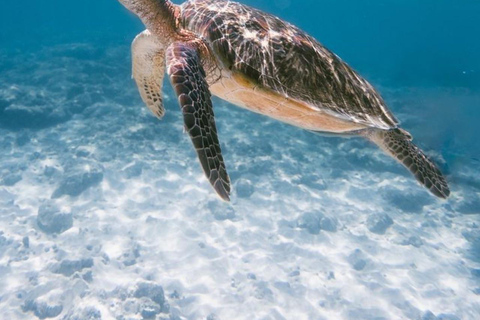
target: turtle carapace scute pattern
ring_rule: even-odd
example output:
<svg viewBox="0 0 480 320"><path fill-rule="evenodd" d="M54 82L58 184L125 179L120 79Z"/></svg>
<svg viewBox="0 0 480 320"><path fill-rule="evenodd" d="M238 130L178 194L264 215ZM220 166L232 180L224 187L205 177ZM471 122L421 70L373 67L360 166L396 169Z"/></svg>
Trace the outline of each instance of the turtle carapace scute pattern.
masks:
<svg viewBox="0 0 480 320"><path fill-rule="evenodd" d="M423 186L438 198L447 198L450 193L447 182L438 168L412 141L411 135L401 128L379 93L363 78L343 61L312 37L295 26L272 15L234 1L214 0L191 0L177 6L168 0L118 0L129 10L137 15L147 28L132 43L133 75L143 100L157 117L162 117L165 111L161 91L165 71L174 88L184 117L185 129L189 134L205 174L216 192L225 202L230 200L230 181L223 158L215 121L211 95L216 96L233 104L309 131L351 136L360 136L370 140L407 168Z"/></svg>
<svg viewBox="0 0 480 320"><path fill-rule="evenodd" d="M182 23L184 28L190 30L204 38L211 46L217 57L221 60L225 67L245 75L254 82L267 88L299 100L305 101L321 109L330 110L332 113L350 120L387 129L395 127L398 122L387 108L383 100L368 82L361 77L338 57L313 38L298 28L272 15L232 1L202 0L185 2L182 7Z"/></svg>

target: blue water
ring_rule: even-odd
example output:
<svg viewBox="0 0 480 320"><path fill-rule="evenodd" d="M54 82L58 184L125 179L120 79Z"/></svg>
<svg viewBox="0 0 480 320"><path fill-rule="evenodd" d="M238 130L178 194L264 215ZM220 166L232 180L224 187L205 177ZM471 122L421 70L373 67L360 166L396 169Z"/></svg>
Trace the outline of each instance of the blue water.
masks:
<svg viewBox="0 0 480 320"><path fill-rule="evenodd" d="M220 139L234 189L231 205L220 203L205 180L187 136L182 131L181 116L169 83L165 86L167 116L158 122L142 104L130 75L130 42L144 29L140 21L114 0L34 1L5 0L0 9L0 319L139 319L143 318L174 319L478 319L480 312L480 143L477 126L480 119L480 2L472 0L452 1L441 0L337 1L246 0L242 2L266 10L306 30L362 74L380 91L403 127L413 134L417 143L440 164L450 183L452 195L448 201L437 200L424 191L404 169L363 140L320 137L214 100Z"/></svg>

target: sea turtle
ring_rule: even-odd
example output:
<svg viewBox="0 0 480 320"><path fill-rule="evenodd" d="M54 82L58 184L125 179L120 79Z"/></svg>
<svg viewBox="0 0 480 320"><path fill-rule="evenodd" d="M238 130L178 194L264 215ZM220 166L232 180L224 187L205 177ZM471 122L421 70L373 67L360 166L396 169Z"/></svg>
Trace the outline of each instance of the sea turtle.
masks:
<svg viewBox="0 0 480 320"><path fill-rule="evenodd" d="M446 180L437 168L412 141L412 135L398 127L398 122L375 89L337 56L300 29L272 15L236 2L219 0L190 0L179 6L167 0L118 0L128 9L138 16L147 28L135 38L132 45L133 75L143 100L155 115L161 119L164 113L161 91L165 70L177 95L184 119L185 128L191 138L204 171L213 187L221 198L228 201L230 193L230 180L226 170L217 133L211 99L212 94L236 105L310 131L346 135L360 135L372 141L410 170L419 182L440 198L447 198L450 192Z"/></svg>

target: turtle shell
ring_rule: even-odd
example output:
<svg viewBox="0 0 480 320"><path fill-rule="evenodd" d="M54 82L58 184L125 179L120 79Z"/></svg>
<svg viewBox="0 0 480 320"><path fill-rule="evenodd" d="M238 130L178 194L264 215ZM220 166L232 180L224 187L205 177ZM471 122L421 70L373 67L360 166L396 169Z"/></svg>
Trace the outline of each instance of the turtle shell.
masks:
<svg viewBox="0 0 480 320"><path fill-rule="evenodd" d="M373 127L387 129L396 127L398 122L388 109L382 98L370 84L337 56L313 38L298 28L272 15L236 2L217 0L199 0L185 2L181 7L181 20L184 28L193 32L205 40L223 67L242 74L258 85L304 102L338 117Z"/></svg>

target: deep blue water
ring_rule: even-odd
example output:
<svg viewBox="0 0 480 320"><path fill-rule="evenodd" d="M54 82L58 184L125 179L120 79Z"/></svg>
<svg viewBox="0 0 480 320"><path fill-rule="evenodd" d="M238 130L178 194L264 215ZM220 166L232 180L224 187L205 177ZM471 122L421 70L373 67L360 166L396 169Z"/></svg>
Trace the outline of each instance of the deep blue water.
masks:
<svg viewBox="0 0 480 320"><path fill-rule="evenodd" d="M140 319L155 315L160 319L476 319L480 312L480 40L480 1L472 0L325 0L246 0L242 2L275 14L307 31L367 78L382 94L396 116L424 150L438 162L451 184L452 196L447 202L434 199L401 167L363 140L320 137L214 100L220 139L234 188L232 205L219 202L202 176L189 140L182 132L181 116L169 83L165 85L167 115L161 122L153 118L142 104L131 77L130 42L145 27L115 0L3 0L0 11L0 319L54 318L59 319Z"/></svg>
<svg viewBox="0 0 480 320"><path fill-rule="evenodd" d="M326 1L307 0L299 2L287 0L270 1L259 0L243 2L275 14L299 26L314 36L361 72L392 86L406 86L421 85L474 88L480 87L479 62L480 43L476 39L479 31L478 20L480 5L476 0L454 2L445 0L405 1L352 1L348 0ZM25 51L32 52L39 47L58 42L126 41L142 29L141 22L126 12L116 0L92 0L76 1L46 0L42 1L5 1L0 16L0 32L2 47L19 48Z"/></svg>
<svg viewBox="0 0 480 320"><path fill-rule="evenodd" d="M346 0L318 1L310 0L299 2L287 0L270 1L259 0L243 2L275 14L299 26L311 34L341 57L378 87L401 88L425 88L438 90L438 101L419 95L415 112L432 120L427 126L438 135L446 133L437 144L454 142L460 145L461 153L469 157L479 157L480 144L475 137L476 121L480 116L477 97L480 87L480 42L476 40L480 30L478 19L480 12L480 3L474 0L453 2L444 0L406 1L352 1ZM107 0L61 1L47 0L43 1L6 1L0 13L0 42L3 50L10 53L34 54L42 48L61 43L126 44L143 28L141 22L123 9L117 1ZM459 100L450 101L440 97L452 91L463 91ZM393 110L410 107L397 105L389 101ZM0 67L9 62L5 58Z"/></svg>

